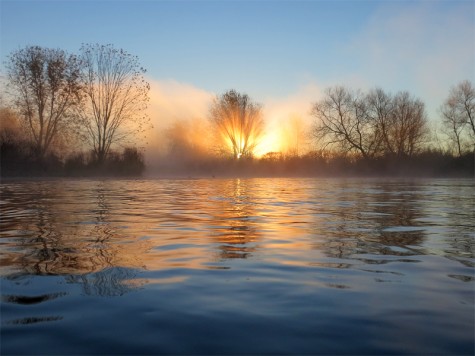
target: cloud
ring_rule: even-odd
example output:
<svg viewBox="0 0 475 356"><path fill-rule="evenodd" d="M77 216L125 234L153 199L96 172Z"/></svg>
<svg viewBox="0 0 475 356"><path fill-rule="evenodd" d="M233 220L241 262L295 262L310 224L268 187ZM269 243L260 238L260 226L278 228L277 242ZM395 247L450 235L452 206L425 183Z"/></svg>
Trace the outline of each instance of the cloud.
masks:
<svg viewBox="0 0 475 356"><path fill-rule="evenodd" d="M360 84L366 83L366 89L377 85L391 91L406 90L421 98L427 104L429 115L434 116L437 108L447 96L450 87L465 79L473 80L475 56L475 26L473 14L474 6L472 2L398 2L394 3L384 3L373 15L365 29L358 35L348 48L348 54L353 56L359 65L353 79Z"/></svg>
<svg viewBox="0 0 475 356"><path fill-rule="evenodd" d="M208 114L209 106L215 94L200 88L198 88L186 83L182 83L174 80L164 80L160 81L154 80L149 81L151 86L150 97L149 114L155 127L162 128L166 128L172 121L179 120L197 118L202 118Z"/></svg>
<svg viewBox="0 0 475 356"><path fill-rule="evenodd" d="M149 139L146 148L146 159L149 164L153 165L166 150L166 131L178 122L188 122L191 129L194 123L201 122L207 119L211 102L216 94L186 83L179 82L175 80L149 80L151 86L148 113L151 119L153 127L148 135ZM311 122L310 111L312 103L320 98L322 90L316 83L308 83L295 92L285 97L275 98L269 97L263 101L263 113L266 124L266 132L259 153L263 154L270 151L279 151L285 148L279 141L283 140L282 130L288 128L288 123L297 117L307 126Z"/></svg>
<svg viewBox="0 0 475 356"><path fill-rule="evenodd" d="M316 101L321 98L323 90L315 83L311 82L306 84L298 89L297 93L293 93L286 97L276 98L267 98L264 102L264 114L270 124L280 123L288 119L293 116L299 116L310 121L310 112L312 104Z"/></svg>
<svg viewBox="0 0 475 356"><path fill-rule="evenodd" d="M151 120L153 127L150 131L146 149L146 158L147 162L153 162L164 150L164 137L166 129L170 128L173 123L177 121L185 121L199 119L203 119L207 116L210 104L215 94L189 84L180 82L173 80L149 80L151 88L149 93L150 99L148 110L148 114Z"/></svg>
<svg viewBox="0 0 475 356"><path fill-rule="evenodd" d="M258 154L263 154L273 151L280 151L285 152L289 147L293 145L292 141L300 139L289 133L295 132L298 124L299 130L308 131L313 120L310 114L312 104L321 98L323 90L320 86L313 82L309 82L301 87L295 92L285 97L275 98L267 98L263 103L263 114L267 124L266 131L261 144L258 148ZM300 149L305 150L304 146L301 142Z"/></svg>

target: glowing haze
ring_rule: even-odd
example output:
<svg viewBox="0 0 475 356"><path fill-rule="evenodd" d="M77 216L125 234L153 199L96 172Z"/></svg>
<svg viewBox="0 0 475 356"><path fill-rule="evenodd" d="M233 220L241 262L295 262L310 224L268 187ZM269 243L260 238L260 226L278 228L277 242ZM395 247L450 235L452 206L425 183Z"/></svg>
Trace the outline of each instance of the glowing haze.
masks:
<svg viewBox="0 0 475 356"><path fill-rule="evenodd" d="M248 94L253 101L262 104L266 128L264 137L255 151L257 155L280 151L300 154L309 148L308 137L304 134L311 122L309 115L311 104L318 100L325 87L337 85L366 90L379 86L390 92L407 90L425 102L430 120L439 120L438 110L452 86L467 79L475 82L475 2L471 1L239 1L93 1L1 0L0 7L1 62L5 61L9 53L30 44L76 52L83 43L109 43L139 57L151 84L149 113L155 128L148 133L147 159L152 160L165 150L167 132L178 132L178 127L186 127L186 138L181 140L192 146L210 130L205 125L212 99L230 89Z"/></svg>
<svg viewBox="0 0 475 356"><path fill-rule="evenodd" d="M175 125L175 129L180 126L194 132L196 141L202 140L206 131L211 129L207 124L211 104L216 95L186 83L180 83L174 80L168 80L160 81L150 80L151 85L150 96L151 100L149 105L148 114L152 121L153 127L148 134L149 138L147 145L146 155L149 162L153 162L157 157L166 151L171 128ZM300 154L304 152L309 148L308 139L301 134L311 123L310 111L312 101L320 99L321 91L315 84L310 84L301 88L298 92L287 97L275 99L271 98L261 102L266 125L264 132L254 152L258 157L270 152L281 152L288 153L298 142ZM185 135L191 134L183 129Z"/></svg>

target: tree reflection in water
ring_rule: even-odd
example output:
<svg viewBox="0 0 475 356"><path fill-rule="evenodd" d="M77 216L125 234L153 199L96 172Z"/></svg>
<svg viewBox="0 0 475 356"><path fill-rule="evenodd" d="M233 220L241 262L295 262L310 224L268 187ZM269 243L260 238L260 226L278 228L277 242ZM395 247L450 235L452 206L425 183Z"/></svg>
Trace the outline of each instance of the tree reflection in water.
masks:
<svg viewBox="0 0 475 356"><path fill-rule="evenodd" d="M215 205L213 209L212 223L214 226L211 237L219 243L220 254L219 255L220 259L248 258L256 248L256 243L259 238L259 232L256 219L256 213L253 207L255 197L251 195L248 185L250 182L239 179L235 179L228 182L220 196L215 197Z"/></svg>
<svg viewBox="0 0 475 356"><path fill-rule="evenodd" d="M389 255L400 256L409 256L417 254L425 238L425 228L418 220L421 216L423 207L420 203L422 196L414 187L408 186L404 187L405 191L401 191L401 187L388 184L365 189L359 184L346 183L331 196L328 206L316 213L317 220L313 225L313 233L319 237L314 248L323 250L328 256L336 258L351 258L356 255L362 255L369 254L377 256Z"/></svg>
<svg viewBox="0 0 475 356"><path fill-rule="evenodd" d="M83 290L86 294L113 295L123 294L129 287L126 282L136 275L136 269L142 267L139 256L148 249L143 243L131 244L116 244L118 239L134 241L134 236L127 236L110 221L111 210L109 200L113 192L107 189L104 182L98 182L95 188L86 191L78 187L79 196L75 196L75 185L66 190L63 184L38 183L31 183L30 189L13 193L8 189L2 190L2 199L6 202L2 206L2 212L8 211L8 222L2 226L2 243L7 250L0 266L10 278L17 279L23 276L48 275L62 275L68 283L77 283L83 286ZM24 188L20 185L16 188Z"/></svg>
<svg viewBox="0 0 475 356"><path fill-rule="evenodd" d="M0 274L14 278L21 276L52 275L62 276L68 282L81 285L85 293L104 295L121 295L129 289L148 281L140 275L143 271L169 271L175 269L229 268L228 262L254 258L278 265L323 266L334 268L350 268L356 264L384 264L392 261L388 257L417 261L417 255L435 254L456 260L467 266L473 266L474 248L473 236L475 216L463 185L450 187L433 183L427 187L419 181L391 181L288 179L238 179L202 180L127 181L60 181L20 182L0 185L1 199L0 242L3 254L0 263ZM168 280L178 280L180 276L173 275Z"/></svg>
<svg viewBox="0 0 475 356"><path fill-rule="evenodd" d="M98 353L215 353L324 353L397 354L407 352L421 354L464 354L473 350L473 245L474 236L473 182L340 179L188 179L184 180L86 180L1 183L0 248L3 254L0 263L2 330L4 353Z"/></svg>
<svg viewBox="0 0 475 356"><path fill-rule="evenodd" d="M475 245L474 234L467 231L475 231L475 213L470 206L470 200L465 198L467 185L453 186L462 192L452 192L452 185L444 186L444 183L426 185L420 180L373 181L369 180L344 180L339 182L323 181L325 186L319 185L310 198L316 205L311 209L314 220L311 230L313 237L312 249L324 252L326 256L342 260L360 260L367 264L385 264L393 261L384 256L407 257L421 255L438 255L453 259L467 266L473 266L474 249ZM417 262L417 258L407 259L404 262Z"/></svg>

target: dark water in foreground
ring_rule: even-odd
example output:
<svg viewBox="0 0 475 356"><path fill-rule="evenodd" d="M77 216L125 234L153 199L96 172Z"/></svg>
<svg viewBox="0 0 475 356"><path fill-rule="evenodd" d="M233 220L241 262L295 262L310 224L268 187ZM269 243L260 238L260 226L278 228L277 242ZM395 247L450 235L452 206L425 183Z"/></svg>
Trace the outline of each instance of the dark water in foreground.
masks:
<svg viewBox="0 0 475 356"><path fill-rule="evenodd" d="M2 183L0 208L1 354L118 354L123 353L146 354L263 354L384 354L474 354L474 270L475 224L473 180L344 180L286 179L204 180L79 180Z"/></svg>

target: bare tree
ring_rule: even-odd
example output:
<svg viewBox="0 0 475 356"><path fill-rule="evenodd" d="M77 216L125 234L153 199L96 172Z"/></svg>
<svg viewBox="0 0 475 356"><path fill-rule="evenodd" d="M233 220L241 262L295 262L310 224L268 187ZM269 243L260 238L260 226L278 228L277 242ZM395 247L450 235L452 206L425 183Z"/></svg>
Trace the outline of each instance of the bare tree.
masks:
<svg viewBox="0 0 475 356"><path fill-rule="evenodd" d="M366 97L367 107L367 113L368 117L373 123L374 130L376 130L375 135L375 150L379 153L383 153L387 151L386 147L391 147L390 136L390 128L392 127L394 107L393 97L380 88L377 88L370 91Z"/></svg>
<svg viewBox="0 0 475 356"><path fill-rule="evenodd" d="M456 146L458 154L460 157L464 150L465 143L471 142L471 144L475 146L475 89L470 82L466 80L451 89L448 97L441 108L442 120L445 130L450 138Z"/></svg>
<svg viewBox="0 0 475 356"><path fill-rule="evenodd" d="M127 141L139 133L143 133L149 123L149 118L144 114L149 99L148 94L150 87L144 78L145 69L140 66L137 58L121 49L117 49L110 45L95 45L83 45L81 49L81 58L84 63L84 90L86 98L86 104L82 113L85 136L92 148L98 162L102 163L109 153L111 148L115 144Z"/></svg>
<svg viewBox="0 0 475 356"><path fill-rule="evenodd" d="M242 157L251 157L263 134L264 122L262 114L261 105L252 102L247 94L240 94L234 90L230 90L215 99L211 107L210 114L210 120L222 144L229 149L235 159Z"/></svg>
<svg viewBox="0 0 475 356"><path fill-rule="evenodd" d="M20 115L25 128L34 143L38 157L43 158L59 135L70 128L74 110L80 103L80 82L81 64L79 59L74 55L68 55L65 51L57 49L50 49L37 46L29 46L14 52L10 56L7 63L8 83L13 92L13 105Z"/></svg>
<svg viewBox="0 0 475 356"><path fill-rule="evenodd" d="M424 105L421 101L412 97L406 92L402 92L393 97L380 89L375 89L365 96L359 91L354 92L342 87L334 87L326 90L325 97L314 105L312 111L313 116L317 119L314 131L315 136L324 146L335 145L343 152L357 152L366 158L373 157L380 154L391 154L399 157L410 156L417 152L422 144L426 133L427 123Z"/></svg>
<svg viewBox="0 0 475 356"><path fill-rule="evenodd" d="M441 108L443 128L449 138L456 147L457 152L460 157L463 152L463 148L464 144L463 139L463 133L467 123L459 114L460 113L456 110L456 106L453 100L448 99Z"/></svg>
<svg viewBox="0 0 475 356"><path fill-rule="evenodd" d="M466 80L457 86L452 95L457 99L457 107L461 114L465 117L466 121L471 129L471 135L475 140L475 89L470 81Z"/></svg>
<svg viewBox="0 0 475 356"><path fill-rule="evenodd" d="M424 142L424 138L427 132L427 117L425 111L425 106L423 102L413 97L407 92L399 92L393 99L393 109L390 118L387 133L386 152L401 157L408 157L418 152Z"/></svg>
<svg viewBox="0 0 475 356"><path fill-rule="evenodd" d="M325 98L314 104L311 112L316 120L314 131L315 136L325 147L329 145L335 145L344 152L357 151L365 158L374 156L377 151L379 143L379 136L374 123L369 117L367 111L367 104L364 96L359 91L353 92L341 86L326 89Z"/></svg>

